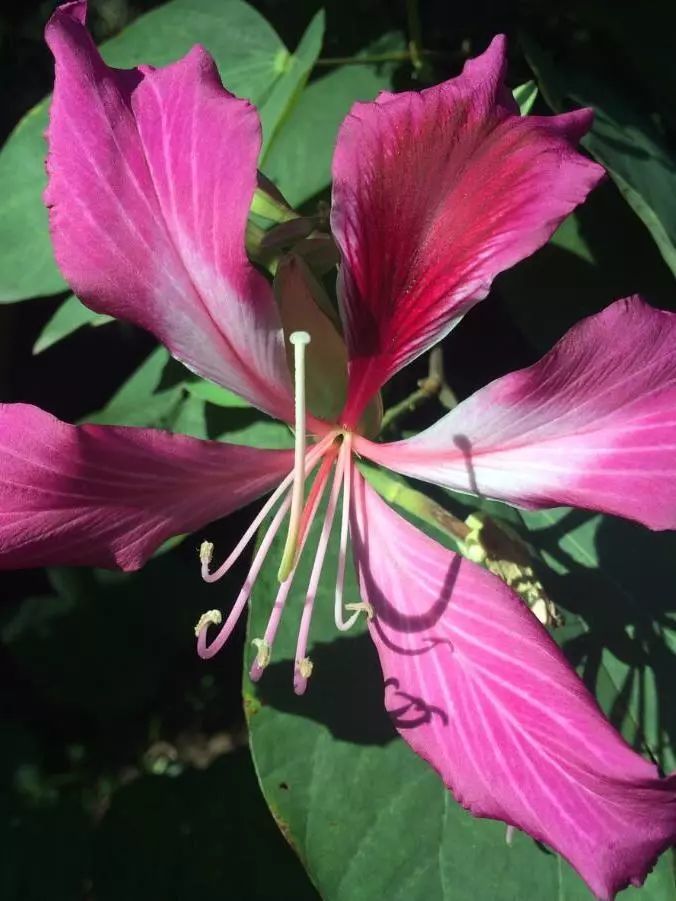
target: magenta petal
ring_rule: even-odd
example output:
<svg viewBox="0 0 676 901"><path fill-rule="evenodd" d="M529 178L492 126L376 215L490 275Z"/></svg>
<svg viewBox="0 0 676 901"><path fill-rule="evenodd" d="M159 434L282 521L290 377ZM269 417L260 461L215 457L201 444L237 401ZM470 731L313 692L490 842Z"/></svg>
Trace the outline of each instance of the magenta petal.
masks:
<svg viewBox="0 0 676 901"><path fill-rule="evenodd" d="M617 301L600 313L577 324L535 365L500 378L474 394L432 426L412 439L380 446L358 439L355 448L366 456L401 473L448 487L503 500L529 508L571 505L629 517L655 529L676 528L676 314L654 309L637 297Z"/></svg>
<svg viewBox="0 0 676 901"><path fill-rule="evenodd" d="M438 771L459 802L477 816L500 819L529 833L566 857L600 899L610 899L627 884L641 884L660 853L676 841L676 775L660 780L656 767L635 753L611 726L546 631L507 586L486 571L442 547L394 513L356 471L351 516L352 543L363 598L375 609L369 630L378 652L385 680L385 704L402 738Z"/></svg>
<svg viewBox="0 0 676 901"><path fill-rule="evenodd" d="M340 130L333 166L334 179L332 225L342 253L340 297L351 359L349 420L393 373L443 337L467 309L487 294L494 276L541 247L566 215L585 198L603 175L602 168L577 153L573 147L590 126L591 112L584 110L556 117L521 117L504 83L505 39L498 36L483 55L467 63L461 76L424 92L382 95L376 102L355 104Z"/></svg>
<svg viewBox="0 0 676 901"><path fill-rule="evenodd" d="M256 180L256 167L260 144L260 124L254 107L223 90L212 58L198 46L180 61L163 69L114 70L105 65L84 26L85 2L75 2L57 9L45 33L56 60L55 88L49 127L49 184L46 196L57 263L74 291L92 309L134 322L152 332L190 369L235 391L274 415L288 417L293 410L281 326L270 286L246 258L244 239L246 222Z"/></svg>
<svg viewBox="0 0 676 901"><path fill-rule="evenodd" d="M66 424L34 406L0 404L0 569L59 564L105 566L136 570L165 539L200 527L244 505L273 487L293 467L292 451L269 451L196 439L150 429Z"/></svg>

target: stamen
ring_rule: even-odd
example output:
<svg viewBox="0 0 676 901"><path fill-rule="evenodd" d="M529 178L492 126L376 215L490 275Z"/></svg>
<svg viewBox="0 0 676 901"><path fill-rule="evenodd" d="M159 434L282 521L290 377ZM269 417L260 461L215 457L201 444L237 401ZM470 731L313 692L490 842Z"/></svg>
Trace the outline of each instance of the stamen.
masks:
<svg viewBox="0 0 676 901"><path fill-rule="evenodd" d="M223 577L235 563L255 534L263 521L285 491L291 484L295 475L295 469L286 476L263 506L231 553L218 569L210 574L209 567L213 554L213 544L209 542L203 542L200 548L201 574L204 581L212 583ZM335 433L330 433L325 436L315 445L309 449L304 468L305 472L309 472L314 468L325 449L335 438Z"/></svg>
<svg viewBox="0 0 676 901"><path fill-rule="evenodd" d="M357 614L361 612L365 614L367 620L370 621L374 618L374 611L372 605L367 601L362 601L355 603L350 603L345 605L345 609L353 611Z"/></svg>
<svg viewBox="0 0 676 901"><path fill-rule="evenodd" d="M308 494L307 500L303 511L301 517L299 528L299 542L304 542L318 505L324 490L328 476L335 460L338 455L338 445L333 445L324 455L320 468Z"/></svg>
<svg viewBox="0 0 676 901"><path fill-rule="evenodd" d="M222 615L220 610L214 609L202 614L195 627L195 636L198 637L202 631L207 625L212 624L220 625L222 621Z"/></svg>
<svg viewBox="0 0 676 901"><path fill-rule="evenodd" d="M198 623L198 654L204 659L208 659L215 655L223 646L232 632L248 600L254 584L275 537L289 509L292 500L288 495L275 515L259 547L239 595L219 633L210 645L207 644L207 633L209 624L217 621L210 617L205 620L203 616Z"/></svg>
<svg viewBox="0 0 676 901"><path fill-rule="evenodd" d="M347 620L343 620L343 599L348 537L351 484L351 433L346 433L340 455L345 454L340 541L334 608L334 618L336 627L340 631L347 631L355 624L361 611L357 609Z"/></svg>
<svg viewBox="0 0 676 901"><path fill-rule="evenodd" d="M299 695L304 693L307 687L307 682L312 670L312 666L307 655L307 646L313 609L330 536L334 520L346 462L346 457L342 449L337 464L331 491L312 569L300 623L295 656L296 664L294 672L294 692ZM305 665L306 661L310 666Z"/></svg>
<svg viewBox="0 0 676 901"><path fill-rule="evenodd" d="M312 662L309 657L305 657L301 660L297 662L297 668L298 672L303 679L307 682L312 673L314 666Z"/></svg>
<svg viewBox="0 0 676 901"><path fill-rule="evenodd" d="M300 532L300 539L299 552L288 578L279 587L262 641L267 647L272 648L288 596L292 586L297 566L297 562L304 548L314 517L322 499L330 470L335 454L324 458L310 492L306 509L305 527ZM265 664L261 665L257 657L250 669L250 677L254 682L259 680L262 675Z"/></svg>
<svg viewBox="0 0 676 901"><path fill-rule="evenodd" d="M286 541L278 574L279 582L285 582L295 565L299 544L299 529L304 497L305 472L306 418L305 387L305 348L310 341L310 335L303 331L292 332L289 339L294 346L295 425L295 453L291 510Z"/></svg>
<svg viewBox="0 0 676 901"><path fill-rule="evenodd" d="M251 643L257 648L257 652L255 660L256 664L261 670L267 666L270 660L271 654L271 646L263 639L254 638Z"/></svg>
<svg viewBox="0 0 676 901"><path fill-rule="evenodd" d="M213 557L214 545L212 542L207 541L203 541L200 546L199 553L201 565L208 567L211 562Z"/></svg>

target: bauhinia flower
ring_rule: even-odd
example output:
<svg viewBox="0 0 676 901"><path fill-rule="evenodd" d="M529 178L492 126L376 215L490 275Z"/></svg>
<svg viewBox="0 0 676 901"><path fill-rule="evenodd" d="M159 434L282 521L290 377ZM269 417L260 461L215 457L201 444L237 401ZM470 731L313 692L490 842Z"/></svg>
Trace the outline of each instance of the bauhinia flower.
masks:
<svg viewBox="0 0 676 901"><path fill-rule="evenodd" d="M59 563L138 568L168 536L194 530L272 490L270 497L226 562L211 571L213 546L202 546L202 575L213 582L229 568L267 517L271 517L239 596L225 619L212 610L197 624L199 654L209 658L223 645L244 608L276 533L287 528L279 590L250 675L259 679L268 661L298 559L323 495L329 493L298 634L295 691L304 692L312 669L308 646L314 600L331 531L342 500L335 620L342 631L361 613L342 601L349 538L369 628L385 676L385 704L404 740L436 769L459 802L477 816L498 818L545 842L568 859L600 898L608 899L628 883L640 885L657 856L676 839L676 784L631 749L610 724L540 623L502 580L437 543L392 510L365 480L355 461L360 457L434 484L534 508L566 504L628 517L655 529L676 528L676 317L630 297L575 326L539 363L490 383L414 439L377 444L378 392L391 376L444 337L470 307L487 295L494 276L536 250L603 175L599 167L576 152L575 143L591 124L588 110L552 117L520 117L504 84L505 44L500 37L457 78L419 93L388 94L355 106L340 129L333 165L332 232L340 252L337 317L322 300L302 260L290 256L278 269L274 289L245 254L245 230L256 183L261 130L255 108L223 90L213 61L201 47L167 68L120 71L105 66L84 26L86 4L80 0L57 9L46 32L57 63L49 138L47 199L56 258L67 280L86 305L151 330L184 365L294 426L295 451L253 449L138 428L71 426L36 408L19 404L0 406L0 561L5 568Z"/></svg>

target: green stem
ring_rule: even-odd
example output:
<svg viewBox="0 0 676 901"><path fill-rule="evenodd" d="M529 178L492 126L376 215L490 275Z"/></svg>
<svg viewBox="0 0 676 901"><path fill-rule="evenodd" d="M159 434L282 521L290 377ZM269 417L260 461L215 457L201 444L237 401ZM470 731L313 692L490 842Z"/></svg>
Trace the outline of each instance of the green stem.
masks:
<svg viewBox="0 0 676 901"><path fill-rule="evenodd" d="M418 73L424 66L422 44L422 31L418 5L417 0L406 0L406 9L409 37L409 48L411 61L414 68Z"/></svg>
<svg viewBox="0 0 676 901"><path fill-rule="evenodd" d="M381 431L384 432L400 419L400 418L416 409L425 402L431 398L437 396L442 386L440 381L435 375L430 375L425 379L420 381L418 389L402 401L389 408L384 414L381 425Z"/></svg>
<svg viewBox="0 0 676 901"><path fill-rule="evenodd" d="M386 471L362 462L359 466L368 480L388 502L428 523L447 535L457 544L464 542L471 532L470 527L464 522L456 517L427 495L413 488L398 478L391 475Z"/></svg>
<svg viewBox="0 0 676 901"><path fill-rule="evenodd" d="M388 62L398 62L407 61L416 66L411 49L401 51L395 51L378 54L365 55L346 57L327 57L319 58L314 65L318 66L361 65L374 64ZM437 57L443 55L435 51L429 51L418 47L416 51L420 59L431 57Z"/></svg>
<svg viewBox="0 0 676 901"><path fill-rule="evenodd" d="M314 65L321 66L360 65L396 61L405 61L410 60L410 53L407 49L406 51L397 51L386 53L347 57L325 57L319 58Z"/></svg>
<svg viewBox="0 0 676 901"><path fill-rule="evenodd" d="M458 402L454 392L446 381L443 357L443 351L440 344L430 352L429 363L429 377L438 379L440 384L439 397L441 404L449 410L456 406Z"/></svg>

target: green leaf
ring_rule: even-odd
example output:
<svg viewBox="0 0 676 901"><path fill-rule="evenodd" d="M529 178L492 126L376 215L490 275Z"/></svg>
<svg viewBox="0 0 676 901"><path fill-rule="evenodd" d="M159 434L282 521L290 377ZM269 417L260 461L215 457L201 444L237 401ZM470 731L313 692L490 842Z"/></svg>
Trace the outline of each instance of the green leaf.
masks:
<svg viewBox="0 0 676 901"><path fill-rule="evenodd" d="M512 92L515 100L519 107L520 112L522 116L528 115L538 95L538 88L535 81L531 80L518 86Z"/></svg>
<svg viewBox="0 0 676 901"><path fill-rule="evenodd" d="M671 687L676 681L676 609L664 587L676 581L676 535L669 532L656 533L626 520L570 508L561 508L532 511L519 510L502 503L449 492L448 505L461 519L477 509L508 522L537 554L533 562L550 597L565 614L566 627L554 630L554 638L561 644L614 725L638 752L654 758L667 773L676 769L676 716L671 699ZM405 480L402 488L400 477L378 471L376 487L389 500L405 504L407 509L421 516L425 509ZM435 530L444 532L443 523L428 522Z"/></svg>
<svg viewBox="0 0 676 901"><path fill-rule="evenodd" d="M676 172L673 159L661 134L648 115L635 108L630 101L609 84L578 67L573 68L555 67L551 59L534 41L527 39L524 43L528 60L536 75L544 96L553 109L560 111L568 108L590 106L596 111L592 130L581 142L607 170L627 202L649 230L668 266L676 275Z"/></svg>
<svg viewBox="0 0 676 901"><path fill-rule="evenodd" d="M222 430L218 429L218 437L231 443L245 445L252 447L272 449L291 449L294 445L293 436L289 428L285 423L271 419L259 411L253 408L246 410L229 412L227 421L223 425Z"/></svg>
<svg viewBox="0 0 676 901"><path fill-rule="evenodd" d="M272 419L262 412L250 406L226 407L210 403L198 397L189 395L178 406L171 422L171 430L177 432L203 438L252 447L272 449L293 449L294 443L292 434L287 424Z"/></svg>
<svg viewBox="0 0 676 901"><path fill-rule="evenodd" d="M102 409L84 417L84 421L98 424L129 425L158 428L203 439L219 440L232 443L270 449L293 448L293 438L287 425L250 406L240 397L219 386L199 379L171 357L165 348L159 346L130 377Z"/></svg>
<svg viewBox="0 0 676 901"><path fill-rule="evenodd" d="M671 533L654 533L627 521L567 508L520 512L530 542L539 549L549 569L542 576L553 599L568 611L566 632L560 638L614 724L638 751L648 750L666 772L676 768L676 717L672 695L676 677L676 613L667 587L676 582L676 537Z"/></svg>
<svg viewBox="0 0 676 901"><path fill-rule="evenodd" d="M46 185L44 162L46 151L43 135L47 126L48 99L45 99L27 113L18 124L0 152L0 304L35 296L59 293L67 288L54 262L48 229L47 212L42 201L42 194Z"/></svg>
<svg viewBox="0 0 676 901"><path fill-rule="evenodd" d="M241 397L227 389L213 383L200 379L188 379L185 383L187 390L192 396L220 407L233 408L246 408L250 407L249 403Z"/></svg>
<svg viewBox="0 0 676 901"><path fill-rule="evenodd" d="M263 131L263 145L260 158L264 160L267 150L279 127L297 102L320 52L324 35L325 21L324 11L320 10L313 18L305 32L294 54L285 56L282 70L283 74L274 85L271 92L261 110L261 119Z"/></svg>
<svg viewBox="0 0 676 901"><path fill-rule="evenodd" d="M244 677L244 696L250 729L252 750L262 788L275 819L299 855L323 899L330 901L369 901L376 897L395 901L474 901L479 898L519 901L524 898L554 898L579 901L593 897L569 866L519 832L507 846L504 824L474 818L455 803L434 772L397 737L382 707L383 685L376 654L362 626L346 637L337 637L333 621L333 593L338 551L334 534L316 601L310 655L315 665L306 696L297 698L292 689L296 636L313 554L302 558L273 649L272 661L257 686ZM279 537L254 589L248 629L249 652L245 664L247 672L255 653L249 642L262 635L278 588L276 574L283 541ZM676 897L667 854L656 868L636 899L667 901ZM350 569L346 586L347 600L358 599L357 583ZM320 522L312 528L307 547L316 546ZM629 889L624 897L631 898L637 890Z"/></svg>
<svg viewBox="0 0 676 901"><path fill-rule="evenodd" d="M169 429L186 394L180 384L161 389L161 380L169 359L168 351L162 347L158 347L121 387L104 408L86 416L85 420L92 423L118 425L150 426Z"/></svg>
<svg viewBox="0 0 676 901"><path fill-rule="evenodd" d="M84 306L75 295L71 295L61 304L42 330L33 347L33 354L38 354L52 346L85 325L97 326L114 321L111 317L97 313Z"/></svg>
<svg viewBox="0 0 676 901"><path fill-rule="evenodd" d="M196 43L204 44L214 55L224 83L235 95L247 97L259 106L269 134L273 134L281 117L285 114L314 61L312 54L317 51L322 22L317 16L300 46L298 56L291 56L272 28L258 12L241 0L173 0L140 17L118 36L100 46L107 64L125 69L140 64L165 65L182 56ZM47 124L49 97L30 111L17 126L0 153L0 303L60 292L66 287L54 263L42 195L46 182L44 170L45 145L43 137Z"/></svg>
<svg viewBox="0 0 676 901"><path fill-rule="evenodd" d="M292 206L298 206L328 186L333 149L340 124L354 103L359 100L370 100L381 90L390 89L393 66L389 64L373 64L344 66L311 83L307 88L270 145L263 166L265 173L277 186ZM393 33L365 50L364 54L402 49L404 42L400 35Z"/></svg>
<svg viewBox="0 0 676 901"><path fill-rule="evenodd" d="M144 62L157 66L167 65L185 54L196 43L203 44L214 56L224 83L234 94L247 97L259 105L263 101L274 83L281 75L280 59L287 54L286 48L268 22L250 5L239 0L173 0L140 17L118 36L102 44L101 49L107 63L119 67L130 67Z"/></svg>

